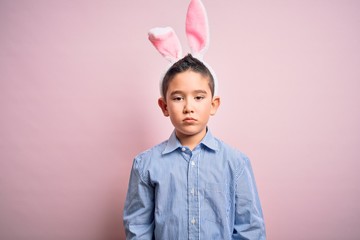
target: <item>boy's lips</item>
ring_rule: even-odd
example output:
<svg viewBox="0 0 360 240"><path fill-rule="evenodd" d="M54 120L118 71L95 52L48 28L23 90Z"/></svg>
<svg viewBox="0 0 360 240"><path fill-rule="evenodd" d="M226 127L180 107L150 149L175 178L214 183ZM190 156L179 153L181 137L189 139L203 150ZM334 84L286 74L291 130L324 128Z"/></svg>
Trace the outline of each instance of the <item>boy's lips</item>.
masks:
<svg viewBox="0 0 360 240"><path fill-rule="evenodd" d="M182 120L185 122L193 122L198 121L194 118L190 117L187 117Z"/></svg>

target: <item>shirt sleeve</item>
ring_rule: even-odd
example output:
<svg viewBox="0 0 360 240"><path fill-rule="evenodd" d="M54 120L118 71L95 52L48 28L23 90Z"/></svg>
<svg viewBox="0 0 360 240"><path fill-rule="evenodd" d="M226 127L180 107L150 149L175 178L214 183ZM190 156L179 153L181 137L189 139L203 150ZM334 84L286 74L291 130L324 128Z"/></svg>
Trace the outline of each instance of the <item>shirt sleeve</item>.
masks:
<svg viewBox="0 0 360 240"><path fill-rule="evenodd" d="M154 223L154 189L139 170L139 165L138 163L139 159L135 159L133 165L130 176L129 184L123 214L123 218L125 231L127 240L134 239L150 240L153 239Z"/></svg>
<svg viewBox="0 0 360 240"><path fill-rule="evenodd" d="M235 186L235 190L236 194L235 198L235 220L232 239L266 240L266 236L264 220L259 198L253 173L250 161L247 157L243 157L244 162L241 165Z"/></svg>

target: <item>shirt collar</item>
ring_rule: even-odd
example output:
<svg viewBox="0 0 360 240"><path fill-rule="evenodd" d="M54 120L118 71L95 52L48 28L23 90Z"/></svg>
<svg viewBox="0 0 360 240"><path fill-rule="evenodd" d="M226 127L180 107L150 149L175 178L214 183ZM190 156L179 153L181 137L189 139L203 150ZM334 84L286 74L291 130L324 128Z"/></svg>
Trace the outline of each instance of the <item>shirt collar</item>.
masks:
<svg viewBox="0 0 360 240"><path fill-rule="evenodd" d="M179 148L181 148L183 147L180 142L177 138L176 135L175 130L174 130L168 140L165 148L162 154L166 154L174 151ZM218 145L216 141L214 136L211 133L209 129L208 128L205 136L202 140L199 145L203 145L209 149L216 151L218 150Z"/></svg>
<svg viewBox="0 0 360 240"><path fill-rule="evenodd" d="M201 142L199 143L201 144L214 151L215 151L219 150L218 145L218 144L215 138L212 134L208 128L207 131L207 132L205 136Z"/></svg>

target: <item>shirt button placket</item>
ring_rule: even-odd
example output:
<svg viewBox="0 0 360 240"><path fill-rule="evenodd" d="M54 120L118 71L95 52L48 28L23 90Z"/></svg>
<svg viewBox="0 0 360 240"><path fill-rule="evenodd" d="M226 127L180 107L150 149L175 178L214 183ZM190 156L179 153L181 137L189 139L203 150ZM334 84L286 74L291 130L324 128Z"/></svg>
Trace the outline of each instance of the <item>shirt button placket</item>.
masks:
<svg viewBox="0 0 360 240"><path fill-rule="evenodd" d="M188 173L188 192L189 214L189 239L199 239L199 222L198 217L199 219L198 198L197 190L198 188L197 184L198 182L198 167L193 157L191 157L189 162Z"/></svg>

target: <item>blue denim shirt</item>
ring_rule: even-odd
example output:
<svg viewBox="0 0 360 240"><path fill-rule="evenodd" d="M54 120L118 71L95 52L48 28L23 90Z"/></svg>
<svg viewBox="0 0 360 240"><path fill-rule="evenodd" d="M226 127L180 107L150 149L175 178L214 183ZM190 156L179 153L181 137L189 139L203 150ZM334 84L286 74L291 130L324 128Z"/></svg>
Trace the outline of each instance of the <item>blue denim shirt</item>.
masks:
<svg viewBox="0 0 360 240"><path fill-rule="evenodd" d="M124 225L127 239L160 239L164 240L187 239L221 240L232 239L247 239L251 240L266 239L265 232L265 226L261 207L250 162L245 155L216 138L208 130L206 135L198 146L192 151L188 148L181 145L174 132L168 140L140 154L134 160L124 210Z"/></svg>

